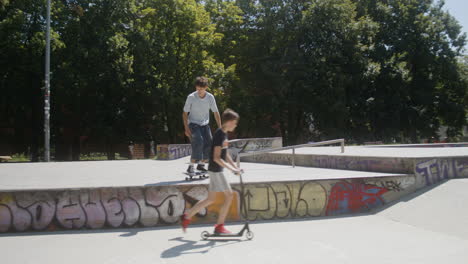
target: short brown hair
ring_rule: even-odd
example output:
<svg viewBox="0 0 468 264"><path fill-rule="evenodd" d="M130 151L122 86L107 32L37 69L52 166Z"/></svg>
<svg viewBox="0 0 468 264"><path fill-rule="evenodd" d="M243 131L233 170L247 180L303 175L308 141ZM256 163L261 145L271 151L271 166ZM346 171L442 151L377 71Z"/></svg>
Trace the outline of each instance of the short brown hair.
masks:
<svg viewBox="0 0 468 264"><path fill-rule="evenodd" d="M208 87L209 82L207 78L205 77L200 76L195 79L195 86L202 87Z"/></svg>
<svg viewBox="0 0 468 264"><path fill-rule="evenodd" d="M223 123L234 120L239 120L240 118L239 114L234 111L233 110L228 108L228 109L225 110L222 115L222 123Z"/></svg>

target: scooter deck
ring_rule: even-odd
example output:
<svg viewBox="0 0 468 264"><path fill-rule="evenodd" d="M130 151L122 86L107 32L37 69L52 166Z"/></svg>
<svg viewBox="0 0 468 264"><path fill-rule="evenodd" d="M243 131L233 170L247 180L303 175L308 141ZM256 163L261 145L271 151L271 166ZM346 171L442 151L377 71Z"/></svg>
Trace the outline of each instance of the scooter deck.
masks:
<svg viewBox="0 0 468 264"><path fill-rule="evenodd" d="M233 238L237 237L240 238L244 236L245 235L248 240L252 240L254 236L254 234L250 229L248 225L249 224L245 224L241 231L240 231L237 233L225 234L209 233L208 231L204 231L201 233L201 237L203 240L207 240L209 238Z"/></svg>
<svg viewBox="0 0 468 264"><path fill-rule="evenodd" d="M203 231L201 234L201 238L204 240L208 240L208 238L233 238L237 237L240 238L244 236L245 233L247 240L252 240L254 236L254 234L250 229L249 225L249 221L246 219L242 228L239 232L235 233L227 234L209 233L208 231ZM242 178L242 173L239 174L239 175L241 190L241 206L244 210L245 215L247 215L247 211L245 206L244 187L243 181Z"/></svg>

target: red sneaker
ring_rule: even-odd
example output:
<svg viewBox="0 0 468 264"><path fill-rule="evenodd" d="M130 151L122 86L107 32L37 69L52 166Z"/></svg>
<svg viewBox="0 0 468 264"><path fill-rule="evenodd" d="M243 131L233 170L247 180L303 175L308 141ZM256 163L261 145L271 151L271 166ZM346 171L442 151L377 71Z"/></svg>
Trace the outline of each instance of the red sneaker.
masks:
<svg viewBox="0 0 468 264"><path fill-rule="evenodd" d="M217 224L216 226L215 224L215 228L214 233L219 234L231 234L231 232L224 227L224 224Z"/></svg>
<svg viewBox="0 0 468 264"><path fill-rule="evenodd" d="M183 231L186 232L186 230L191 221L191 219L187 217L187 215L185 212L184 214L180 216L181 224Z"/></svg>

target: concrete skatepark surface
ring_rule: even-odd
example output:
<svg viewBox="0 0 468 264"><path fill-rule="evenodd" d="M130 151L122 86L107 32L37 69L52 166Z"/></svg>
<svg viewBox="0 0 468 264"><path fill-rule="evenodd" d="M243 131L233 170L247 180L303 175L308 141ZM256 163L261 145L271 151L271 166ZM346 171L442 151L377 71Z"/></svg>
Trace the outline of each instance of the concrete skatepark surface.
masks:
<svg viewBox="0 0 468 264"><path fill-rule="evenodd" d="M189 157L168 161L142 160L85 162L1 164L0 169L0 233L40 231L82 230L151 227L177 225L181 214L208 195L207 180L186 182L184 173ZM348 147L344 156L338 156L339 148L331 147L309 148L298 149L296 164L302 163L304 167L290 165L291 154L271 153L256 158L269 158L273 164L241 162L245 171L245 192L241 193L237 175L226 173L234 191L234 199L227 216L228 221L247 219L252 221L275 220L345 215L353 215L374 210L405 197L427 186L431 186L445 180L468 177L468 155L464 155L468 147L438 148L406 148ZM216 198L215 203L202 211L193 220L194 224L215 223L223 197L220 193ZM335 153L335 155L315 154L299 154L317 152L324 153ZM393 153L397 158L385 158L389 153ZM245 210L240 210L245 199ZM375 156L361 157L370 154Z"/></svg>
<svg viewBox="0 0 468 264"><path fill-rule="evenodd" d="M431 148L423 147L416 147L413 145L408 145L413 147L407 147L404 145L400 145L405 147L398 147L399 145L393 146L389 145L384 147L374 146L345 146L345 152L340 154L340 147L307 147L296 149L296 154L317 155L349 156L364 157L383 157L406 158L450 157L459 157L468 156L468 147L435 147ZM273 153L292 153L291 149L282 151L272 152Z"/></svg>
<svg viewBox="0 0 468 264"><path fill-rule="evenodd" d="M189 158L184 158L171 161L147 160L67 162L45 163L24 163L2 164L0 168L0 191L31 190L77 188L87 188L137 186L189 185L208 184L210 180L185 181L185 172ZM257 164L244 162L240 166L246 170L244 182L261 182L292 181L365 177L401 176L401 174L349 171L304 167L293 168L287 165ZM238 177L227 171L226 172L229 181L234 184L239 182Z"/></svg>
<svg viewBox="0 0 468 264"><path fill-rule="evenodd" d="M191 227L185 235L178 227L134 228L91 231L91 230L54 232L0 234L0 251L3 263L14 264L37 263L68 263L72 264L85 263L119 264L132 263L144 264L149 263L271 263L370 264L379 263L438 264L442 263L465 264L468 258L468 211L465 204L468 199L468 179L452 179L418 191L395 203L373 214L363 214L352 217L330 217L299 220L267 221L251 223L256 237L251 241L200 241L200 231L212 229L212 225ZM240 229L240 224L234 224L228 226L232 231Z"/></svg>

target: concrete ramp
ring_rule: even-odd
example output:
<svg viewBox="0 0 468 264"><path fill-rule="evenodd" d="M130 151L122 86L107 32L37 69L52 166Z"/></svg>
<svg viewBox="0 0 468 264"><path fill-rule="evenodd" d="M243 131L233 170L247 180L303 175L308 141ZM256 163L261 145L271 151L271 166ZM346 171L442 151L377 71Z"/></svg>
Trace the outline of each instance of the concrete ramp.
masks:
<svg viewBox="0 0 468 264"><path fill-rule="evenodd" d="M393 221L420 229L430 231L437 233L443 233L466 240L468 240L468 215L467 211L468 195L466 190L468 189L468 179L454 179L423 189L407 196L378 212L375 216L383 217Z"/></svg>
<svg viewBox="0 0 468 264"><path fill-rule="evenodd" d="M182 159L165 161L151 160L8 164L0 164L0 232L5 233L9 232L102 229L132 227L151 227L178 224L180 215L198 201L207 197L209 180L187 182L183 173L187 166L188 156ZM288 161L288 153L272 153L254 157L258 162L270 157L273 164L243 162L242 166L246 171L244 180L246 184L245 192L241 194L237 176L226 172L235 192L235 198L228 215L229 222L246 218L252 221L303 218L357 214L377 209L407 196L425 187L450 179L468 177L468 163L467 148L432 148L423 152L408 147L401 150L349 147L343 155L332 148L308 148L299 150L296 164L305 166L281 165L282 161ZM215 203L202 211L193 219L193 223L215 223L219 211L219 206L224 200L220 194ZM242 197L245 201L246 215L241 204ZM316 162L322 159L329 163Z"/></svg>
<svg viewBox="0 0 468 264"><path fill-rule="evenodd" d="M460 144L453 147L445 147L441 146L429 147L425 146L420 148L413 145L407 145L360 147L346 147L345 153L340 153L340 147L308 147L297 149L294 158L295 164L299 166L348 170L389 173L396 173L417 174L425 177L428 185L435 183L443 179L468 177L468 147L464 144ZM288 165L292 164L293 155L291 150L286 150L244 157L240 161L249 162L275 164Z"/></svg>
<svg viewBox="0 0 468 264"><path fill-rule="evenodd" d="M185 168L186 159L173 161L155 161L149 160L129 161L80 162L21 164L5 164L0 172L0 232L12 232L73 229L94 229L132 227L148 227L178 224L179 216L198 201L207 197L208 191L207 186L208 180L185 182L182 172ZM326 169L263 164L246 164L244 166L246 172L245 177L246 187L244 196L247 215L242 216L252 220L266 220L309 217L358 213L371 210L415 191L425 185L422 178L404 174L361 172ZM229 212L228 220L233 221L241 219L240 187L237 176L227 173L229 179L236 193L234 202ZM216 203L195 217L194 223L214 223L223 199L220 194Z"/></svg>

